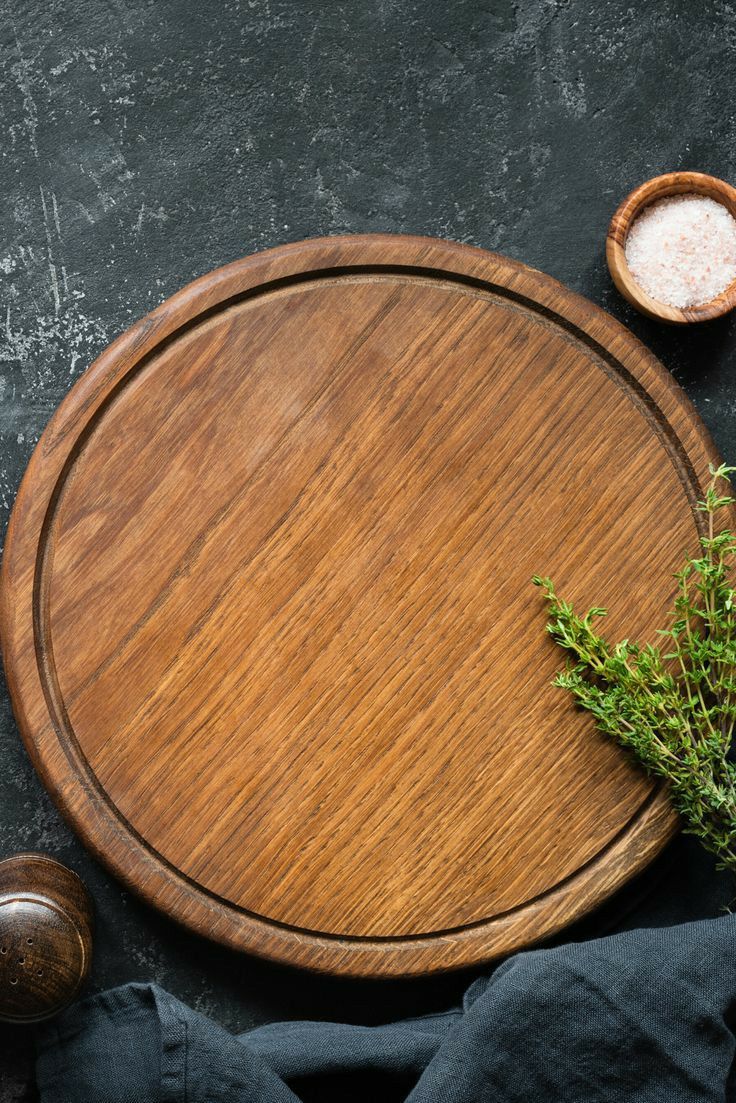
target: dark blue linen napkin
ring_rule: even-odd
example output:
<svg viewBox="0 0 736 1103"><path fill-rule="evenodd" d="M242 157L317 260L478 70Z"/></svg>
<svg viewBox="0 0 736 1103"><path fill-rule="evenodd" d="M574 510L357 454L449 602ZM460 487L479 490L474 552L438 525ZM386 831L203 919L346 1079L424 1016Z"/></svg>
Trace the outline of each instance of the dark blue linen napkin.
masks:
<svg viewBox="0 0 736 1103"><path fill-rule="evenodd" d="M736 917L731 915L669 928L632 931L597 940L519 954L468 988L462 1007L443 1014L373 1028L318 1022L293 1022L265 1026L236 1037L153 985L129 985L86 999L43 1028L39 1036L37 1072L41 1103L296 1103L302 1092L316 1100L338 1073L342 1084L360 1085L368 1075L385 1074L387 1083L408 1085L407 1103L632 1103L687 1103L736 1100L736 1073L732 1071L736 1049Z"/></svg>

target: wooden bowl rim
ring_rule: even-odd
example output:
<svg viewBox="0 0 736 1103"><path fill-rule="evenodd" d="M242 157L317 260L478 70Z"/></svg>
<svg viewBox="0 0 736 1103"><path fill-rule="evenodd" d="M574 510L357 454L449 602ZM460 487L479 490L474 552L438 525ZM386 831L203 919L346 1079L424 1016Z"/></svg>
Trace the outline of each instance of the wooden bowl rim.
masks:
<svg viewBox="0 0 736 1103"><path fill-rule="evenodd" d="M663 174L649 179L631 191L618 206L610 222L606 242L606 254L609 271L618 290L634 307L653 319L676 324L686 324L712 320L725 315L736 307L736 278L717 296L708 302L685 308L675 307L652 298L636 280L630 270L625 256L625 244L632 225L646 207L668 196L691 193L707 196L723 204L736 219L736 188L718 177L695 171L676 171Z"/></svg>

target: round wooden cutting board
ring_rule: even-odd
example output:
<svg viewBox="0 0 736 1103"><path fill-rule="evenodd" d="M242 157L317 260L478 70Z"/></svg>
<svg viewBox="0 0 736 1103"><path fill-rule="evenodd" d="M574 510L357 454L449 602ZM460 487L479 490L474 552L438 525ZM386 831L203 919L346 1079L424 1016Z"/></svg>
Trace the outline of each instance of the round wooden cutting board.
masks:
<svg viewBox="0 0 736 1103"><path fill-rule="evenodd" d="M221 943L308 968L349 974L412 975L478 963L540 939L591 908L652 859L676 826L666 800L550 681L564 659L545 634L546 608L530 576L548 574L574 603L608 605L610 636L652 639L674 596L673 572L698 539L696 504L715 450L688 400L656 360L620 324L546 276L485 251L429 239L383 236L330 238L284 247L234 263L188 286L115 342L72 389L36 449L17 500L4 557L2 612L4 655L14 706L28 750L51 793L86 843L126 884L173 917Z"/></svg>

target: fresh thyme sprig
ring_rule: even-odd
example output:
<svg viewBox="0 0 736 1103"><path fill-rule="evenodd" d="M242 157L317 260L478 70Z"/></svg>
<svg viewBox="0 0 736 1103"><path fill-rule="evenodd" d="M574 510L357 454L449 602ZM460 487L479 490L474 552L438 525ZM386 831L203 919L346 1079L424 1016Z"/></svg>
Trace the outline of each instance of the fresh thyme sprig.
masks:
<svg viewBox="0 0 736 1103"><path fill-rule="evenodd" d="M718 859L719 867L736 871L736 768L728 758L736 719L736 596L732 587L736 537L728 528L716 532L717 513L736 500L720 490L736 467L710 467L712 480L698 508L707 516L707 535L701 537L700 556L688 559L676 575L678 590L669 626L658 634L668 641L664 649L651 645L640 646L626 639L612 646L597 633L592 623L607 610L593 607L583 617L557 596L552 580L535 576L534 583L542 588L548 603L549 622L547 628L554 640L573 655L566 669L557 674L554 684L571 692L579 705L593 713L600 730L627 749L648 773L668 781L672 803L684 819L686 831L697 836Z"/></svg>

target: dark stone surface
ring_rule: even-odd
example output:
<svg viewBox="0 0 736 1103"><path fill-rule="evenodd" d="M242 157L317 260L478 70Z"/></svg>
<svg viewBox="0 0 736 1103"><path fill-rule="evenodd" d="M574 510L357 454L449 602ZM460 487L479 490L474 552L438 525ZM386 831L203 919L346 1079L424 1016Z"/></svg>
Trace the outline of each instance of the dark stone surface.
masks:
<svg viewBox="0 0 736 1103"><path fill-rule="evenodd" d="M0 22L0 312L0 509L4 528L25 464L47 420L76 378L112 337L190 279L218 265L263 247L320 234L379 230L444 236L499 250L548 272L610 310L652 347L690 393L726 459L736 461L734 322L681 331L646 322L624 304L610 283L602 250L607 223L620 198L637 183L661 171L689 167L736 179L736 114L731 110L736 11L726 2L591 0L377 0L376 4L291 0L198 0L4 0ZM0 856L25 848L45 849L83 874L98 905L97 954L90 988L150 978L235 1029L290 1016L376 1022L443 1006L458 997L467 977L400 984L350 983L314 978L230 954L189 936L127 895L83 850L48 800L22 750L4 688L0 700ZM694 844L680 839L640 882L574 934L716 914L731 891ZM26 1098L30 1047L28 1031L0 1029L0 1102Z"/></svg>

